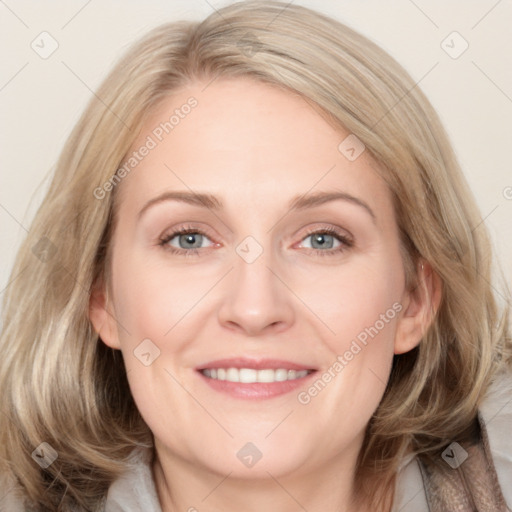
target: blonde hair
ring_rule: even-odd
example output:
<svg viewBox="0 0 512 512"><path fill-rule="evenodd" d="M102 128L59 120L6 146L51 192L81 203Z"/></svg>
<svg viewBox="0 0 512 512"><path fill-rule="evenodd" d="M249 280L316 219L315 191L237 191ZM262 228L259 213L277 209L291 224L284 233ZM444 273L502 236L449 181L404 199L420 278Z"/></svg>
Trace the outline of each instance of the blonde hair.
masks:
<svg viewBox="0 0 512 512"><path fill-rule="evenodd" d="M179 22L162 25L137 42L107 77L86 109L63 150L50 187L21 248L12 272L13 280L4 297L0 369L2 404L0 443L2 469L28 504L39 510L100 510L109 485L124 471L126 459L135 445L152 447L152 434L142 419L131 396L120 352L107 347L93 330L88 314L91 289L96 282L109 282L109 243L115 224L117 187L100 200L94 194L119 168L149 113L164 97L194 81L244 75L301 95L320 111L327 121L356 135L385 171L382 175L392 191L401 236L408 288L417 286L415 267L420 257L429 262L442 281L444 295L432 325L417 349L394 358L390 380L382 401L371 420L358 461L356 481L360 500L376 507L391 503L393 484L399 462L408 450L426 458L460 435L475 418L479 404L501 366L510 367L511 349L506 311L500 313L491 289L491 249L485 228L436 112L408 74L384 51L364 37L340 23L304 7L269 1L248 1L227 6L200 22ZM47 442L58 452L58 460L43 471L30 455L41 442Z"/></svg>

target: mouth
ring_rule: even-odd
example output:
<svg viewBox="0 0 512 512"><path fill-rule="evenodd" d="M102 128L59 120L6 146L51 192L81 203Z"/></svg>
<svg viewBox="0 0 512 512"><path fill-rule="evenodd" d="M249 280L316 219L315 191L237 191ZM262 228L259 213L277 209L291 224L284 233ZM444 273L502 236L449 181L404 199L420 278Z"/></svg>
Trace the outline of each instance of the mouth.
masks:
<svg viewBox="0 0 512 512"><path fill-rule="evenodd" d="M308 378L318 370L288 361L278 360L254 360L241 358L210 362L196 369L204 382L217 392L223 393L235 398L250 399L267 399L290 392L305 383Z"/></svg>

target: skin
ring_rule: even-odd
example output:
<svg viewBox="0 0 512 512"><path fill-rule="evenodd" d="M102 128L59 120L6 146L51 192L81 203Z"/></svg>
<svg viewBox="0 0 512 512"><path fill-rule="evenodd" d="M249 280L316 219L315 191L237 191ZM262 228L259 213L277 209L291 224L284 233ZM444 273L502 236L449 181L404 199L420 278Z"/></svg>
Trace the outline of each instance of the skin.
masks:
<svg viewBox="0 0 512 512"><path fill-rule="evenodd" d="M310 512L352 510L354 468L366 425L381 400L390 371L393 354L406 352L418 344L429 322L429 310L439 296L430 280L411 294L405 288L397 225L390 193L367 150L351 163L337 148L348 132L333 129L306 101L295 95L246 78L217 79L210 86L198 82L172 94L154 111L131 150L139 148L155 128L193 95L199 103L139 164L120 184L119 221L113 236L111 293L107 302L103 286L96 287L91 300L91 321L105 344L122 351L134 400L154 435L157 457L152 470L163 510L236 511L297 511L298 504ZM308 404L300 404L296 394L312 385L266 400L240 400L211 389L195 371L197 366L216 359L238 356L291 360L325 372L365 328L372 325L396 302L402 309ZM337 190L352 195L368 205L374 216L354 201L337 200L300 211L290 211L288 201L306 193ZM225 206L217 210L170 200L153 204L138 218L141 208L164 191L213 193ZM205 233L197 253L184 256L191 244L178 235L167 244L183 252L175 255L159 243L161 237L184 225ZM332 227L352 240L352 247L327 236L327 248L318 246L308 232ZM264 251L254 262L248 264L235 249L248 236L253 237ZM150 366L143 365L133 352L148 337L161 352ZM263 454L257 464L248 469L235 455L249 441Z"/></svg>

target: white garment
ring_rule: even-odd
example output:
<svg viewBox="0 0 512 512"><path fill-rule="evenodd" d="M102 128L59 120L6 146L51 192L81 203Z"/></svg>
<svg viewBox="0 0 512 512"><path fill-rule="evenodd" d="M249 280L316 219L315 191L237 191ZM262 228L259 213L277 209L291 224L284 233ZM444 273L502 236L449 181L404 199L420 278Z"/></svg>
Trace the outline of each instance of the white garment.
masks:
<svg viewBox="0 0 512 512"><path fill-rule="evenodd" d="M512 373L499 379L490 389L480 409L487 430L491 452L503 495L508 506L512 511ZM133 468L111 485L107 497L106 512L162 512L152 477L150 463L151 451L136 449L132 454ZM417 459L411 455L402 462L398 475L395 499L392 512L429 512L424 486Z"/></svg>
<svg viewBox="0 0 512 512"><path fill-rule="evenodd" d="M131 459L134 464L132 469L128 471L111 485L107 496L105 512L162 512L153 480L150 466L151 454L151 450L137 448L132 452Z"/></svg>

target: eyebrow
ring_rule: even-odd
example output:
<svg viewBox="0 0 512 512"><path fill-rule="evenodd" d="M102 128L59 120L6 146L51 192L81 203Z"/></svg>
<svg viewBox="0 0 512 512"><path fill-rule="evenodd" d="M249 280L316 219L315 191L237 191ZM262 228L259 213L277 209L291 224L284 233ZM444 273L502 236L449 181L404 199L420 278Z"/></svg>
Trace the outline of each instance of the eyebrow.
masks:
<svg viewBox="0 0 512 512"><path fill-rule="evenodd" d="M371 216L374 224L376 220L376 215L367 203L359 198L345 192L337 191L335 192L318 192L310 194L306 194L295 198L290 201L289 206L289 210L302 210L320 205L337 200L342 200L356 205L361 207Z"/></svg>
<svg viewBox="0 0 512 512"><path fill-rule="evenodd" d="M345 192L336 191L334 192L318 192L296 196L289 203L287 208L291 211L301 211L310 208L316 207L326 203L338 200L346 201L361 207L371 216L374 224L376 220L376 215L367 203L359 198ZM219 198L213 195L205 193L181 191L167 191L148 201L139 212L138 217L140 218L148 209L157 204L167 201L176 201L217 211L223 209L223 203Z"/></svg>

